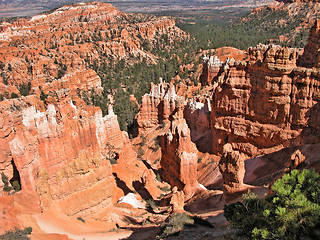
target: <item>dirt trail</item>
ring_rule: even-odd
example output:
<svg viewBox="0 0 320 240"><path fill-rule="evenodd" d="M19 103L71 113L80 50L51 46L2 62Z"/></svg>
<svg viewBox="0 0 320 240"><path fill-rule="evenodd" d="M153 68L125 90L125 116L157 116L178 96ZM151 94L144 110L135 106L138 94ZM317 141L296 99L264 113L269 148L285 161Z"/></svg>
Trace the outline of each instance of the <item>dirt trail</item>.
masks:
<svg viewBox="0 0 320 240"><path fill-rule="evenodd" d="M67 235L70 239L77 240L116 240L125 238L129 237L132 233L132 231L106 232L103 231L103 224L100 230L98 224L93 227L92 224L88 224L92 226L86 226L86 224L79 221L79 223L74 223L70 221L68 223L63 220L59 221L55 215L51 218L47 215L40 214L34 216L36 220L38 225L43 232L48 233L52 233L63 234Z"/></svg>

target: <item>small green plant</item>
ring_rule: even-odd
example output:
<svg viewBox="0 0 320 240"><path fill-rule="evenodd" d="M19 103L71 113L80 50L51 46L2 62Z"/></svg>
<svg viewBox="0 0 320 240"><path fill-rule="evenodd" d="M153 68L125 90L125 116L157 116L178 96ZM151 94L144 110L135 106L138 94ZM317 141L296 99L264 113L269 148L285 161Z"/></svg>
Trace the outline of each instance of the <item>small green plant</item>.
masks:
<svg viewBox="0 0 320 240"><path fill-rule="evenodd" d="M155 142L154 151L158 151L160 148L160 147L159 143L157 139L155 139Z"/></svg>
<svg viewBox="0 0 320 240"><path fill-rule="evenodd" d="M145 153L141 146L139 146L137 153L138 158L142 158L142 157Z"/></svg>
<svg viewBox="0 0 320 240"><path fill-rule="evenodd" d="M159 189L164 192L170 192L171 190L170 186L167 186L167 185L163 187L158 186Z"/></svg>
<svg viewBox="0 0 320 240"><path fill-rule="evenodd" d="M13 190L13 188L9 186L9 181L7 176L2 172L1 173L1 178L4 185L3 187L3 191L6 192L11 192L9 191Z"/></svg>
<svg viewBox="0 0 320 240"><path fill-rule="evenodd" d="M163 225L163 230L161 236L162 237L167 237L171 235L175 234L184 229L185 225L189 224L190 225L194 224L194 222L193 218L186 213L180 213L170 216L170 217L167 222Z"/></svg>
<svg viewBox="0 0 320 240"><path fill-rule="evenodd" d="M154 200L153 199L150 199L146 200L146 205L147 209L149 209L153 210L157 208L157 206Z"/></svg>
<svg viewBox="0 0 320 240"><path fill-rule="evenodd" d="M31 228L33 227L26 227L24 230L25 233L27 234L31 234L33 229Z"/></svg>
<svg viewBox="0 0 320 240"><path fill-rule="evenodd" d="M198 157L197 163L201 163L202 159L201 156L199 159Z"/></svg>
<svg viewBox="0 0 320 240"><path fill-rule="evenodd" d="M11 185L12 185L13 189L17 192L21 190L21 188L20 184L18 180L14 180L16 181L13 181Z"/></svg>
<svg viewBox="0 0 320 240"><path fill-rule="evenodd" d="M109 160L112 165L115 164L117 164L117 153L115 151L115 147L112 145L108 143L106 145L106 149L107 153L106 156L107 160Z"/></svg>
<svg viewBox="0 0 320 240"><path fill-rule="evenodd" d="M156 179L158 182L162 182L162 181L161 177L159 173L156 174Z"/></svg>
<svg viewBox="0 0 320 240"><path fill-rule="evenodd" d="M12 100L14 98L19 98L19 95L13 92L12 91L11 96Z"/></svg>
<svg viewBox="0 0 320 240"><path fill-rule="evenodd" d="M148 218L144 220L143 219L142 226L145 226L152 223L150 220L150 217L146 217Z"/></svg>
<svg viewBox="0 0 320 240"><path fill-rule="evenodd" d="M31 88L31 82L26 83L28 84L24 83L20 84L18 90L19 88L19 91L22 96L26 96L30 94Z"/></svg>
<svg viewBox="0 0 320 240"><path fill-rule="evenodd" d="M141 136L141 146L144 146L146 143L146 136L142 135Z"/></svg>
<svg viewBox="0 0 320 240"><path fill-rule="evenodd" d="M167 124L163 121L161 121L160 124L159 124L161 129L164 129L166 125Z"/></svg>
<svg viewBox="0 0 320 240"><path fill-rule="evenodd" d="M1 179L4 184L8 184L9 181L7 176L2 172L1 173Z"/></svg>
<svg viewBox="0 0 320 240"><path fill-rule="evenodd" d="M80 216L76 218L78 219L77 220L81 221L81 222L85 223L85 220Z"/></svg>
<svg viewBox="0 0 320 240"><path fill-rule="evenodd" d="M44 102L45 104L46 102L46 98L47 100L48 95L46 94L42 91L41 90L40 96L40 100Z"/></svg>
<svg viewBox="0 0 320 240"><path fill-rule="evenodd" d="M60 64L60 69L59 67L57 75L58 79L62 78L65 74L67 70L67 66L64 64Z"/></svg>

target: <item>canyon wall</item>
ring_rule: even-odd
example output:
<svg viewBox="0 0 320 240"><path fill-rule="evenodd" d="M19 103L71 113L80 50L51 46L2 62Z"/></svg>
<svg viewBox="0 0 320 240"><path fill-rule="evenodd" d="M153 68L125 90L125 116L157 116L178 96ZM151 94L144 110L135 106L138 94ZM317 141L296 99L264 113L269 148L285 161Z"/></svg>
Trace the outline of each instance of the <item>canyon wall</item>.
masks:
<svg viewBox="0 0 320 240"><path fill-rule="evenodd" d="M161 178L170 184L171 188L176 187L180 191L184 191L186 201L201 189L197 181L197 172L198 150L194 142L206 136L209 125L208 105L202 104L198 102L194 101L187 103L182 96L178 96L175 92L175 88L173 84L160 82L159 84L152 84L150 93L143 96L139 111L136 117L139 135L144 137L146 146L153 139L159 143L159 147L161 152L160 157L160 165L156 168L161 174ZM151 163L155 160L150 158L146 160L150 165L156 167ZM204 124L195 127L201 120ZM188 128L193 125L193 132Z"/></svg>
<svg viewBox="0 0 320 240"><path fill-rule="evenodd" d="M233 149L251 157L276 151L288 146L319 142L319 124L316 120L319 116L320 82L318 69L302 67L296 63L304 62L313 53L317 53L317 38L314 37L319 25L317 21L311 30L308 44L303 55L298 50L274 45L259 45L248 50L250 61L236 61L232 59L226 63L217 79L218 85L213 96L211 118L213 141L213 148L215 153L222 153L222 149L225 144L230 143ZM312 66L317 66L317 60L314 64L309 61Z"/></svg>
<svg viewBox="0 0 320 240"><path fill-rule="evenodd" d="M121 154L124 137L118 125L116 116L111 112L104 118L100 109L93 107L82 108L74 105L71 100L61 101L58 105L48 104L45 110L42 103L34 97L30 96L23 100L8 100L1 102L2 142L1 147L2 161L0 167L1 171L10 179L14 179L18 174L21 187L21 191L15 194L33 196L34 205L39 205L43 211L53 205L69 216L75 215L97 217L108 207L112 206L112 194L115 186L110 163L106 158L107 153L106 144L111 143Z"/></svg>
<svg viewBox="0 0 320 240"><path fill-rule="evenodd" d="M178 103L175 111L172 115L172 119L170 128L166 134L160 138L160 143L162 156L160 164L163 171L162 178L169 183L172 187L176 187L180 190L184 191L186 200L191 198L195 193L201 189L197 181L197 171L198 151L195 145L191 140L189 128L183 116L183 110L184 108L183 99L177 99Z"/></svg>

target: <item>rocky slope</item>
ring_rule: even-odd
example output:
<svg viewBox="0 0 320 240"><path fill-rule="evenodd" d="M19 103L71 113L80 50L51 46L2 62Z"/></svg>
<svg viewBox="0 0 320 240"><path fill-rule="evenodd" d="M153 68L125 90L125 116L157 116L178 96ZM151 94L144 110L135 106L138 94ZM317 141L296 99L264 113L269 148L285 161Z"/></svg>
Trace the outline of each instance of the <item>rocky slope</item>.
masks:
<svg viewBox="0 0 320 240"><path fill-rule="evenodd" d="M173 41L176 37L183 37L187 35L176 27L174 20L165 17L159 18L142 15L128 15L109 4L101 3L90 3L65 6L45 14L35 16L30 19L21 19L12 23L2 22L0 26L0 63L1 79L3 83L0 87L2 98L11 98L12 91L17 95L42 92L46 93L51 89L46 89L48 85L55 84L60 81L64 83L74 74L90 76L95 79L97 74L87 68L98 70L103 64L105 69L109 65L122 59L130 61L138 61L145 59L150 62L156 62L158 58L142 46L148 45L152 46L157 43L155 38L166 34L169 41ZM21 92L25 87L29 87L27 93ZM88 85L88 90L95 86Z"/></svg>
<svg viewBox="0 0 320 240"><path fill-rule="evenodd" d="M286 1L279 0L271 3L269 5L258 8L252 10L251 14L243 18L242 22L249 25L251 20L260 23L253 27L260 28L268 28L270 33L274 36L271 42L278 44L298 47L302 48L305 46L309 30L312 26L314 21L320 17L320 10L319 1L308 0Z"/></svg>

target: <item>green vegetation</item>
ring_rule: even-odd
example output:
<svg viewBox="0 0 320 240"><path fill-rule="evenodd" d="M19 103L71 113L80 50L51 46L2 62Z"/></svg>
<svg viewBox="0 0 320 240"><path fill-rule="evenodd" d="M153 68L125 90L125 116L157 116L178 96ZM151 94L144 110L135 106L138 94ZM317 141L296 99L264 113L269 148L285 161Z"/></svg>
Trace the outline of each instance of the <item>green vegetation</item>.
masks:
<svg viewBox="0 0 320 240"><path fill-rule="evenodd" d="M152 211L155 211L153 210L157 209L157 205L153 199L149 199L147 200L146 201L146 208Z"/></svg>
<svg viewBox="0 0 320 240"><path fill-rule="evenodd" d="M118 164L117 163L118 156L115 150L115 147L112 145L108 143L106 145L106 149L107 153L106 155L106 159L109 160L112 165L114 164Z"/></svg>
<svg viewBox="0 0 320 240"><path fill-rule="evenodd" d="M102 96L93 93L84 97L88 103L92 103L97 106L101 107L104 114L107 114L108 95L114 95L114 110L117 115L121 130L131 131L134 123L133 120L138 111L138 106L129 100L130 95L134 95L139 104L143 95L150 91L151 82L159 82L160 76L165 82L170 82L172 78L178 74L178 65L191 63L194 52L197 48L197 44L194 39L186 38L180 38L173 43L169 39L167 35L158 35L152 44L147 41L142 39L144 50L148 51L156 61L156 63L144 57L131 55L127 60L122 59L120 60L107 57L101 60L101 63L95 62L91 63L89 59L87 60L89 67L96 71L102 80L103 91Z"/></svg>
<svg viewBox="0 0 320 240"><path fill-rule="evenodd" d="M182 230L185 226L186 225L190 225L194 224L194 221L191 216L186 213L179 213L171 216L170 217L168 221L164 224L162 233L161 237L167 237L167 236L175 234Z"/></svg>
<svg viewBox="0 0 320 240"><path fill-rule="evenodd" d="M77 221L78 220L82 222L85 223L85 221L82 217L78 216L80 217L77 217Z"/></svg>
<svg viewBox="0 0 320 240"><path fill-rule="evenodd" d="M3 187L3 191L7 192L11 192L13 189L16 193L17 192L21 190L21 187L19 179L16 179L16 177L14 177L9 181L8 177L2 172L1 173L1 179L4 185ZM12 185L10 186L9 187L9 182Z"/></svg>
<svg viewBox="0 0 320 240"><path fill-rule="evenodd" d="M12 181L11 186L12 184L13 189L17 192L21 190L21 186L18 180L14 180L16 181Z"/></svg>
<svg viewBox="0 0 320 240"><path fill-rule="evenodd" d="M294 17L290 16L287 11L281 8L275 10L268 7L263 8L259 11L247 14L245 17L231 21L215 19L209 20L200 19L180 21L177 26L191 34L197 41L197 42L202 49L208 49L217 48L225 46L231 46L245 50L251 46L255 46L260 43L274 43L292 47L305 47L308 35L308 29L300 29L297 33L295 30L303 20L307 7L304 6L306 9L302 8L298 12ZM278 38L282 35L287 36L287 39L280 43Z"/></svg>
<svg viewBox="0 0 320 240"><path fill-rule="evenodd" d="M48 94L46 94L42 91L41 90L40 96L40 100L44 102L46 105L46 100L48 96Z"/></svg>
<svg viewBox="0 0 320 240"><path fill-rule="evenodd" d="M159 237L162 239L172 235L176 235L182 230L187 227L193 227L202 226L210 228L211 228L215 227L208 221L196 216L190 216L189 214L185 213L178 213L170 216L163 225L162 228L161 233Z"/></svg>
<svg viewBox="0 0 320 240"><path fill-rule="evenodd" d="M157 138L155 139L154 140L154 148L153 149L155 152L159 150L161 147L159 144L159 140Z"/></svg>
<svg viewBox="0 0 320 240"><path fill-rule="evenodd" d="M171 186L169 185L165 185L164 187L160 187L158 184L158 187L161 191L166 192L170 192L171 190ZM161 182L160 180L159 182ZM158 178L158 175L157 176Z"/></svg>
<svg viewBox="0 0 320 240"><path fill-rule="evenodd" d="M228 221L230 221L232 227L240 230L240 235L244 236L250 239L286 239L290 240L307 239L320 239L320 176L313 170L304 170L302 171L294 170L289 174L285 175L274 183L272 187L273 193L260 199L252 193L243 196L243 201L226 205L224 214Z"/></svg>
<svg viewBox="0 0 320 240"><path fill-rule="evenodd" d="M2 172L1 173L1 179L4 185L3 187L3 191L6 192L11 192L9 191L13 190L13 188L9 186L9 180L7 176Z"/></svg>
<svg viewBox="0 0 320 240"><path fill-rule="evenodd" d="M30 94L31 88L31 82L27 82L29 83L24 83L20 84L18 90L19 88L19 91L22 96L26 96Z"/></svg>
<svg viewBox="0 0 320 240"><path fill-rule="evenodd" d="M11 96L12 100L14 98L19 98L19 95L13 92L12 91Z"/></svg>
<svg viewBox="0 0 320 240"><path fill-rule="evenodd" d="M23 230L16 228L15 229L15 230L8 231L6 232L2 235L0 235L0 239L7 240L26 240L30 239L27 235L31 234L32 232L32 228L30 227L28 227Z"/></svg>

